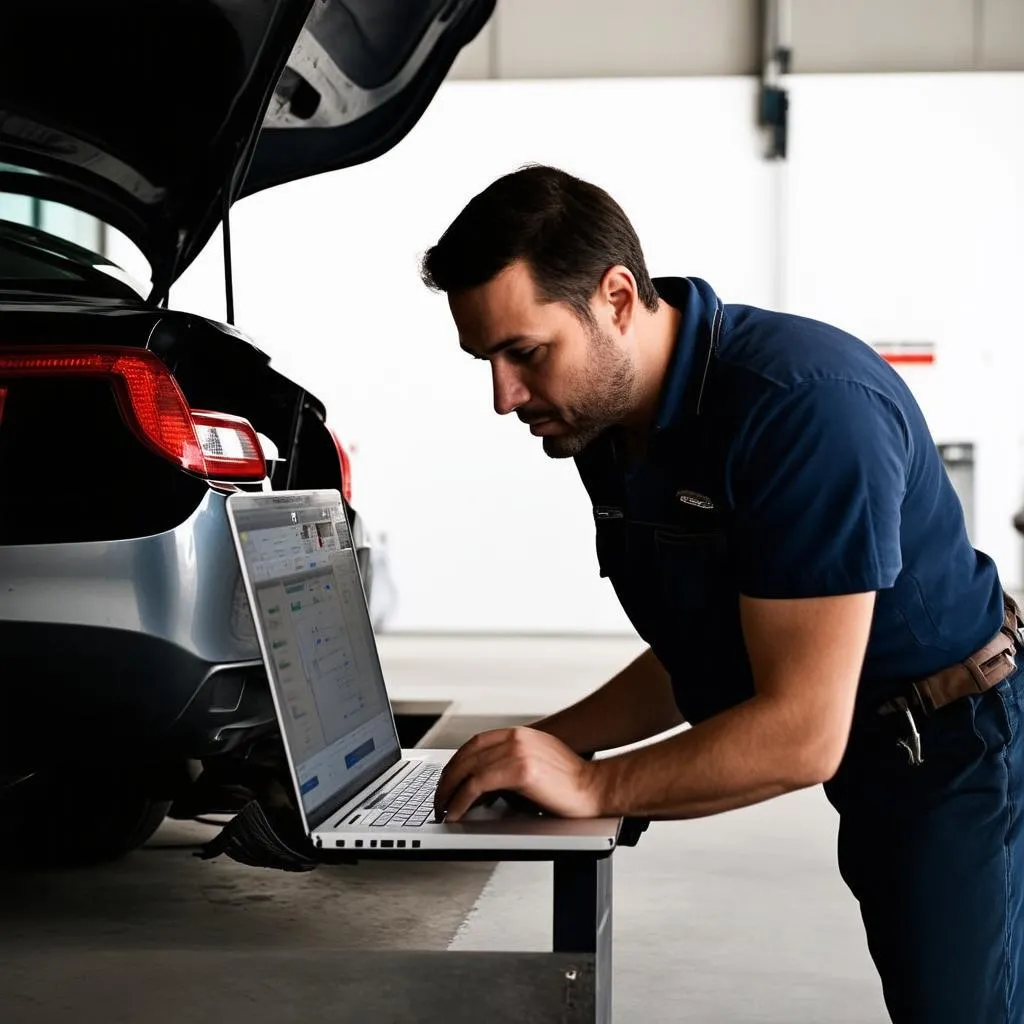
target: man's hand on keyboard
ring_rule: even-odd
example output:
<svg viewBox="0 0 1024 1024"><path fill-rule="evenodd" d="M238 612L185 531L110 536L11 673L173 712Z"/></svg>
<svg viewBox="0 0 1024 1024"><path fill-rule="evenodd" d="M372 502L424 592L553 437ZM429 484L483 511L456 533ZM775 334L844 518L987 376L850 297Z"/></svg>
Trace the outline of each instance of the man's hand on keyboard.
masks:
<svg viewBox="0 0 1024 1024"><path fill-rule="evenodd" d="M509 791L518 793L555 815L576 818L598 817L601 813L597 766L581 758L559 740L549 734L525 727L489 731L478 735L463 746L446 765L437 788L434 809L438 820L457 822L479 798L494 791Z"/></svg>

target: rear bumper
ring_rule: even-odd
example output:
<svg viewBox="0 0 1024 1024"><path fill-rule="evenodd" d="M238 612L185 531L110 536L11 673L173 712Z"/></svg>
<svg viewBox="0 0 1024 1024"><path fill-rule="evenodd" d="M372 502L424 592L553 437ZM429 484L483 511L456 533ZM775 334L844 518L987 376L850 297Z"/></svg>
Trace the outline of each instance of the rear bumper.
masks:
<svg viewBox="0 0 1024 1024"><path fill-rule="evenodd" d="M275 728L275 715L226 516L224 494L210 489L192 515L175 529L154 536L106 542L0 547L0 685L6 713L0 717L0 760L21 765L111 745L194 758L225 752L255 733Z"/></svg>
<svg viewBox="0 0 1024 1024"><path fill-rule="evenodd" d="M81 757L83 751L118 750L151 756L204 757L227 752L247 737L274 727L275 716L261 660L212 663L179 646L141 632L78 625L0 622L0 673L3 677L5 714L0 725L0 764L29 767Z"/></svg>

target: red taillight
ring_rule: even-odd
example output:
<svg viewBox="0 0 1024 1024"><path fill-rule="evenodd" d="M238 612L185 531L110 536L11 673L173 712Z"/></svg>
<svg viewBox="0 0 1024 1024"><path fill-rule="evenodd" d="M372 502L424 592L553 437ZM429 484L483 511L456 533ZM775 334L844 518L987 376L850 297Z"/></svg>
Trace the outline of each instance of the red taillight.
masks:
<svg viewBox="0 0 1024 1024"><path fill-rule="evenodd" d="M125 422L147 447L187 471L212 479L261 480L265 474L264 460L254 429L245 419L216 413L192 411L168 368L151 351L99 348L84 352L68 349L4 349L0 350L0 379L35 377L88 377L109 379Z"/></svg>
<svg viewBox="0 0 1024 1024"><path fill-rule="evenodd" d="M329 432L336 449L339 461L342 484L341 490L346 502L351 503L352 499L351 464L347 451L334 430L328 427Z"/></svg>
<svg viewBox="0 0 1024 1024"><path fill-rule="evenodd" d="M206 476L215 479L262 479L266 474L264 455L254 429L244 418L206 411L193 410L191 415L206 466Z"/></svg>

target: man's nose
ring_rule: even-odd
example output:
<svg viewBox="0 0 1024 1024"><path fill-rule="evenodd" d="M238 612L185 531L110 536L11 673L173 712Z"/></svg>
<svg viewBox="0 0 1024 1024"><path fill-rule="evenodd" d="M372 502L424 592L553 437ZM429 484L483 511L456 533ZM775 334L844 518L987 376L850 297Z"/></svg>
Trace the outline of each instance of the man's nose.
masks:
<svg viewBox="0 0 1024 1024"><path fill-rule="evenodd" d="M494 408L497 414L505 415L514 411L527 403L530 394L513 369L495 362L492 367L494 398Z"/></svg>

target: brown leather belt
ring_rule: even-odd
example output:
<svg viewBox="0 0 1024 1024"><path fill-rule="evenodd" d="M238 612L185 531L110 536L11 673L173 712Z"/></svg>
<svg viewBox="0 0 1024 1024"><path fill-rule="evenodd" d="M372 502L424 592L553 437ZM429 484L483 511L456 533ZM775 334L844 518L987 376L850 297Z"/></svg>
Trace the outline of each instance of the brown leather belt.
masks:
<svg viewBox="0 0 1024 1024"><path fill-rule="evenodd" d="M1015 655L1024 648L1024 620L1020 609L1012 598L1004 594L1004 622L998 633L985 646L962 662L949 667L911 684L906 695L886 702L878 708L878 714L906 713L908 709L930 715L939 709L961 698L986 692L1012 674L1016 670Z"/></svg>

